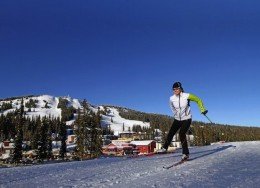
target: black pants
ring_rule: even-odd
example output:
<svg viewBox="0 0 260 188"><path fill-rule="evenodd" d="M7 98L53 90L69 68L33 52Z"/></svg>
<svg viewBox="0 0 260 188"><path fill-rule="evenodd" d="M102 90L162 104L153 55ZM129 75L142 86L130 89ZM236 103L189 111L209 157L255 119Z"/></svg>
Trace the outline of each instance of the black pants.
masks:
<svg viewBox="0 0 260 188"><path fill-rule="evenodd" d="M189 154L188 146L186 137L186 133L188 130L191 124L191 119L180 121L174 119L174 121L169 132L167 136L167 140L166 141L164 144L163 148L168 149L168 146L171 144L173 137L180 128L179 135L182 146L183 152L181 153L185 154Z"/></svg>

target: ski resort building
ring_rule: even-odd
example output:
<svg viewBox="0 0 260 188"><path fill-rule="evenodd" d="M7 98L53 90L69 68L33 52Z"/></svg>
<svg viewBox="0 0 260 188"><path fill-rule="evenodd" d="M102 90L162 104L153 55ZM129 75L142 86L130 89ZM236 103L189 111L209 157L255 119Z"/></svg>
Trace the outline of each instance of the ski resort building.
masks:
<svg viewBox="0 0 260 188"><path fill-rule="evenodd" d="M156 142L153 140L132 141L130 142L119 140L113 140L112 143L106 146L103 146L102 151L103 154L108 155L112 155L119 156L133 154L149 154L154 152L156 147Z"/></svg>
<svg viewBox="0 0 260 188"><path fill-rule="evenodd" d="M139 132L122 132L120 133L119 134L119 138L117 139L122 140L126 140L130 141L139 140L146 140L153 139L151 135L149 133L149 135L145 133Z"/></svg>
<svg viewBox="0 0 260 188"><path fill-rule="evenodd" d="M153 140L143 140L141 141L132 141L131 144L136 145L136 146L138 149L141 155L142 154L146 154L153 153L156 147L156 142Z"/></svg>
<svg viewBox="0 0 260 188"><path fill-rule="evenodd" d="M4 142L0 144L0 159L5 159L10 157L10 154L12 154L14 150L14 143L9 141L4 141Z"/></svg>
<svg viewBox="0 0 260 188"><path fill-rule="evenodd" d="M118 142L116 143L112 143L106 146L103 146L102 149L102 153L105 155L124 156L122 155L136 154L134 153L138 154L139 152L137 147L136 146L136 145L130 143L120 142L122 143Z"/></svg>

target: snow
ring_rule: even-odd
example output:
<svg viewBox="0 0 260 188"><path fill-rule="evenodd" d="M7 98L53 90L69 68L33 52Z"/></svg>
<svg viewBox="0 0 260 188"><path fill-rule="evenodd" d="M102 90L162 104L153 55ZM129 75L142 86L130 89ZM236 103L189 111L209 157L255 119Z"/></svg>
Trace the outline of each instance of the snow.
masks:
<svg viewBox="0 0 260 188"><path fill-rule="evenodd" d="M29 102L30 99L39 101L36 104L36 108L31 108L31 112L28 112L28 108L25 107L26 115L28 117L38 117L36 116L45 117L43 116L52 117L61 117L61 109L59 108L57 108L59 101L59 97L55 97L50 95L39 95L41 96L29 97L24 97L24 104L28 102ZM0 101L0 105L5 102L9 102L12 101L12 107L14 108L4 111L3 114L5 115L8 113L20 108L21 106L21 99L15 99L11 100L5 101ZM68 106L73 106L75 109L82 108L82 107L78 99L73 99L70 97L60 97L68 100ZM69 125L73 123L74 121L70 122L68 122ZM48 108L45 108L46 102L48 106Z"/></svg>
<svg viewBox="0 0 260 188"><path fill-rule="evenodd" d="M163 168L164 165L170 165L180 160L182 150L178 150L174 153L162 155L155 155L147 157L127 158L123 157L119 158L102 158L93 160L72 162L21 167L5 168L0 168L0 187L93 187L171 187L259 187L260 181L260 140L253 142L240 142L217 144L209 146L190 148L190 154L191 160L181 165L168 169Z"/></svg>
<svg viewBox="0 0 260 188"><path fill-rule="evenodd" d="M110 126L111 130L113 130L115 135L119 135L119 133L121 133L129 130L129 127L131 131L134 125L139 125L142 127L150 127L150 123L146 122L139 121L135 120L129 120L121 117L119 114L118 110L115 108L108 107L107 109L111 112L106 115L102 115L101 125L104 126ZM123 126L125 130L126 131L123 131ZM112 122L111 120L112 118Z"/></svg>
<svg viewBox="0 0 260 188"><path fill-rule="evenodd" d="M38 117L36 116L45 117L43 116L52 117L60 117L61 115L61 109L59 109L57 108L59 100L58 97L54 97L49 95L40 95L42 96L32 97L24 97L24 104L28 102L29 102L30 99L39 101L36 104L36 108L31 108L31 112L27 112L28 110L28 108L24 108L26 112L26 117ZM14 108L5 111L3 114L5 115L8 113L20 108L21 106L21 99L13 99L12 102L12 107ZM8 101L4 101L0 102L1 105L4 102L10 102L10 100ZM46 103L48 104L49 108L45 108Z"/></svg>
<svg viewBox="0 0 260 188"><path fill-rule="evenodd" d="M31 112L28 112L28 108L24 108L26 112L26 117L30 117L31 118L40 116L41 117L53 117L51 118L61 117L61 109L57 108L59 101L59 97L55 97L50 95L39 95L41 96L24 97L24 104L26 104L30 99L38 101L36 105L36 108L31 108ZM110 111L107 115L102 115L101 125L104 127L109 125L112 131L113 130L115 135L119 135L119 133L123 132L123 126L124 124L125 132L132 129L133 125L139 125L142 127L149 127L151 123L145 122L125 119L120 116L118 111L116 108L108 107L106 108ZM11 99L13 100L4 101L0 101L0 105L5 102L12 102L12 109L5 110L4 112L0 112L0 116L2 114L7 115L7 113L12 112L21 107L21 99ZM79 99L71 98L70 96L66 96L61 98L68 100L68 106L72 106L76 109L83 109L82 105L80 103ZM90 104L88 104L90 110L96 113L98 112L98 109L102 110L106 109L102 106L94 106ZM74 114L74 119L71 120L66 122L66 126L67 125L71 126L75 121L78 114ZM48 108L45 108L46 102L48 106ZM113 122L111 122L111 117L113 120Z"/></svg>
<svg viewBox="0 0 260 188"><path fill-rule="evenodd" d="M141 145L143 146L146 145L144 146L148 145L154 141L152 140L141 140L139 141L131 141L131 144L137 145Z"/></svg>

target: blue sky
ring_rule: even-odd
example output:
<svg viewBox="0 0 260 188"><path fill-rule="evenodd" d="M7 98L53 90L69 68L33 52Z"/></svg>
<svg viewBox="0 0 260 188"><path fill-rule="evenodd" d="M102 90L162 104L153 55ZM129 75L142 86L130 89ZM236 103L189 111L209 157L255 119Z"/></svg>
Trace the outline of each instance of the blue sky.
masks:
<svg viewBox="0 0 260 188"><path fill-rule="evenodd" d="M185 90L202 98L206 107L209 111L208 115L214 122L226 124L254 126L260 126L260 89L259 85L260 77L259 71L260 67L260 1L227 0L167 1L141 0L79 1L63 1L51 0L41 1L30 0L21 1L0 1L0 49L1 81L0 98L32 94L48 94L58 96L69 95L74 98L85 99L94 104L110 104L123 106L146 112L151 112L172 115L168 104L173 82L178 81L182 82ZM205 117L201 116L196 105L192 103L193 119L206 122Z"/></svg>

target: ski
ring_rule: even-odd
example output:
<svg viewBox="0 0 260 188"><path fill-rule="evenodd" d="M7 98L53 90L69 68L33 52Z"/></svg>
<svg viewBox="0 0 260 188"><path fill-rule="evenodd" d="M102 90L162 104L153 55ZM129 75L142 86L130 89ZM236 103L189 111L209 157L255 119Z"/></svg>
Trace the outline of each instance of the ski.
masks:
<svg viewBox="0 0 260 188"><path fill-rule="evenodd" d="M164 169L169 169L175 166L177 166L183 164L183 163L189 161L186 159L184 160L182 160L175 163L169 166L163 166Z"/></svg>

